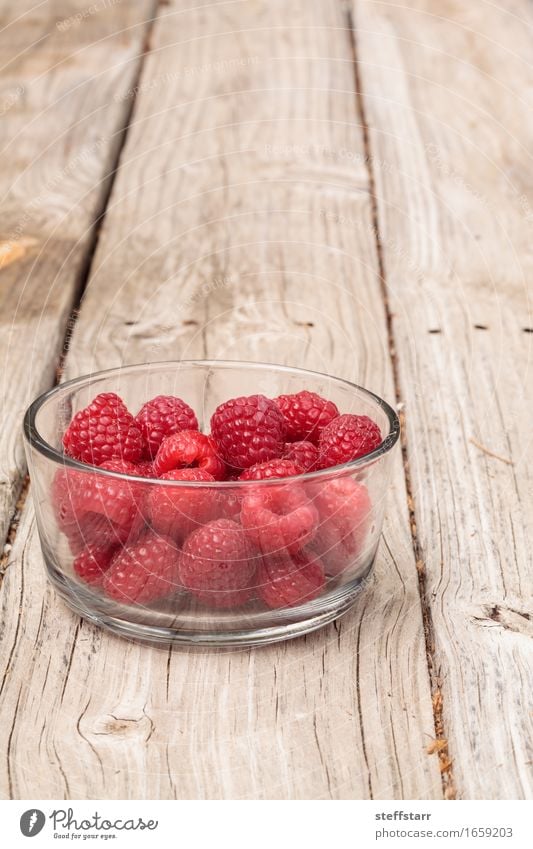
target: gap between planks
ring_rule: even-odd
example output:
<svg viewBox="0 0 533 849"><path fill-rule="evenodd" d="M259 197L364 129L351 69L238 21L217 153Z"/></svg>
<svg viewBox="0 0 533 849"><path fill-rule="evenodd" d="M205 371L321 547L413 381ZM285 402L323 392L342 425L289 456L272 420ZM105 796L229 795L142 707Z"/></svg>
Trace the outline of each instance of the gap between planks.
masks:
<svg viewBox="0 0 533 849"><path fill-rule="evenodd" d="M124 115L124 121L117 133L118 140L115 154L108 174L105 178L105 183L100 204L95 214L91 229L91 235L86 254L79 276L68 320L66 324L62 349L57 364L53 386L57 386L61 381L73 331L78 317L82 299L86 289L111 195L135 110L138 88L147 56L151 49L151 37L155 22L158 17L160 8L164 5L164 0L155 0L151 16L148 21L136 72L133 78L131 87L133 94L129 106ZM9 555L17 535L20 517L27 500L30 489L29 475L21 479L19 492L4 542L3 550L0 556L0 587L9 564Z"/></svg>
<svg viewBox="0 0 533 849"><path fill-rule="evenodd" d="M73 331L78 317L81 304L88 282L99 241L109 202L120 165L121 156L124 149L134 113L139 89L139 85L146 59L151 49L151 37L154 25L164 0L156 0L151 17L148 21L136 71L132 81L131 89L133 93L129 106L124 115L124 121L117 134L118 138L116 153L109 172L105 179L105 183L100 204L93 221L91 236L75 294L72 307L66 327L63 345L56 370L55 386L61 381Z"/></svg>
<svg viewBox="0 0 533 849"><path fill-rule="evenodd" d="M401 427L400 441L408 506L409 522L412 544L416 565L422 616L428 673L432 699L435 739L427 747L427 755L438 754L444 798L452 801L457 795L453 773L453 767L448 750L448 742L444 727L443 714L443 697L440 678L436 669L434 658L435 652L434 627L427 593L426 568L417 531L414 493L409 463L409 450L405 420L405 413L401 406L401 386L393 326L393 315L390 308L383 252L380 234L376 186L370 137L359 70L359 57L356 30L352 11L345 0L341 0L341 7L345 18L353 64L356 107L362 131L365 159L368 176L372 223L377 259L378 273L386 320L388 349L390 355L395 396Z"/></svg>

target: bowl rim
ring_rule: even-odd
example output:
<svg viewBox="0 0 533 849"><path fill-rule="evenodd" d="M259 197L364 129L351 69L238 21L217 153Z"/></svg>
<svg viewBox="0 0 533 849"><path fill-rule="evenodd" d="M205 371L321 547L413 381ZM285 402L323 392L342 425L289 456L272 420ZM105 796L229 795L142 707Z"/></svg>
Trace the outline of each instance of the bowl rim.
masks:
<svg viewBox="0 0 533 849"><path fill-rule="evenodd" d="M216 359L192 359L188 360L164 360L120 366L85 374L56 385L34 399L25 412L23 423L23 432L26 442L39 453L59 466L87 473L99 473L110 478L152 485L193 488L217 488L240 489L251 486L280 485L280 481L305 482L340 476L373 464L393 448L400 436L400 422L397 413L385 400L371 391L346 379L313 370L272 363ZM114 373L121 374L152 368L177 367L238 368L253 370L273 369L278 371L324 378L341 384L366 396L385 412L389 425L389 431L378 447L359 458L335 466L304 473L289 478L267 479L256 481L176 481L130 475L112 471L71 458L49 444L40 434L35 423L38 412L52 397L82 384L88 384Z"/></svg>

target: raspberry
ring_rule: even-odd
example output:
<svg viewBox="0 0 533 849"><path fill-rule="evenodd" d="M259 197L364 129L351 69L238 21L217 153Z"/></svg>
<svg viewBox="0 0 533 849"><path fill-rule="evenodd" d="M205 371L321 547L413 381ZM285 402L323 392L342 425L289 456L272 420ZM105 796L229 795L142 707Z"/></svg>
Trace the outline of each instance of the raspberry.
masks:
<svg viewBox="0 0 533 849"><path fill-rule="evenodd" d="M228 464L242 470L256 464L280 457L283 447L283 416L275 403L262 395L253 395L229 400L217 407L211 419L212 436L224 461Z"/></svg>
<svg viewBox="0 0 533 849"><path fill-rule="evenodd" d="M243 498L240 518L243 526L247 531L250 538L264 553L280 552L286 548L291 552L297 551L313 538L318 522L318 515L315 508L308 499L303 487L293 482L274 486L258 487L245 494Z"/></svg>
<svg viewBox="0 0 533 849"><path fill-rule="evenodd" d="M213 491L213 508L212 519L219 518L232 519L238 523L240 519L240 514L243 495L243 490L238 486L233 487L217 488Z"/></svg>
<svg viewBox="0 0 533 849"><path fill-rule="evenodd" d="M59 529L65 534L74 553L78 553L86 544L95 543L102 546L122 543L141 531L142 521L138 508L142 494L137 484L90 472L85 473L61 469L56 473L51 490L52 503ZM123 461L111 461L101 466L111 471L124 471Z"/></svg>
<svg viewBox="0 0 533 849"><path fill-rule="evenodd" d="M117 548L106 546L101 546L97 544L91 543L82 550L75 559L73 563L73 571L86 583L95 586L101 585L106 571L108 569L114 554Z"/></svg>
<svg viewBox="0 0 533 849"><path fill-rule="evenodd" d="M292 607L301 603L310 601L319 595L325 584L324 568L319 558L306 551L302 551L289 557L285 555L265 557L257 572L257 591L259 596L269 608L273 609L287 607Z"/></svg>
<svg viewBox="0 0 533 849"><path fill-rule="evenodd" d="M157 531L175 539L181 541L199 525L205 523L210 518L213 507L214 493L210 488L199 487L165 486L158 486L154 485L151 489L148 499L147 508L152 527ZM214 482L213 476L199 468L176 469L161 475L161 480Z"/></svg>
<svg viewBox="0 0 533 849"><path fill-rule="evenodd" d="M276 479L299 475L303 473L302 468L297 464L291 460L285 459L276 459L252 466L244 470L240 476L240 480L255 480Z"/></svg>
<svg viewBox="0 0 533 849"><path fill-rule="evenodd" d="M218 519L208 523L191 534L184 544L180 558L179 573L182 584L199 600L216 608L230 607L244 603L251 597L251 585L256 566L249 543L243 530L236 522L228 519Z"/></svg>
<svg viewBox="0 0 533 849"><path fill-rule="evenodd" d="M145 460L135 464L135 472L131 473L141 477L152 478L156 477L153 467L153 462Z"/></svg>
<svg viewBox="0 0 533 849"><path fill-rule="evenodd" d="M74 555L78 554L87 546L93 544L103 547L111 547L121 545L134 535L127 526L121 526L96 513L86 513L78 519L74 517L71 521L58 522L60 528L67 538L70 549Z"/></svg>
<svg viewBox="0 0 533 849"><path fill-rule="evenodd" d="M334 403L323 398L317 394L304 389L296 394L282 395L274 400L283 414L285 439L290 442L303 441L309 441L317 444L321 430L340 414Z"/></svg>
<svg viewBox="0 0 533 849"><path fill-rule="evenodd" d="M307 491L318 511L319 517L319 526L311 547L322 558L328 575L336 576L346 569L353 565L354 560L360 555L370 523L372 506L367 489L364 485L347 477L308 484Z"/></svg>
<svg viewBox="0 0 533 849"><path fill-rule="evenodd" d="M216 480L224 479L226 467L218 455L216 447L211 438L197 431L186 430L167 437L162 442L154 462L154 472L158 477L168 471L190 467L199 468L208 473Z"/></svg>
<svg viewBox="0 0 533 849"><path fill-rule="evenodd" d="M286 443L283 457L293 461L302 468L304 472L313 471L316 467L319 455L318 450L314 444L308 441L297 441L299 442Z"/></svg>
<svg viewBox="0 0 533 849"><path fill-rule="evenodd" d="M252 597L253 593L251 587L246 587L240 590L212 590L198 591L194 593L195 597L204 604L212 608L221 609L226 609L239 607L249 601Z"/></svg>
<svg viewBox="0 0 533 849"><path fill-rule="evenodd" d="M198 422L195 414L191 407L178 397L160 395L145 403L135 418L143 435L147 457L153 459L156 455L163 439L175 433L185 430L198 430Z"/></svg>
<svg viewBox="0 0 533 849"><path fill-rule="evenodd" d="M102 463L100 467L108 471L117 472L121 474L132 475L138 475L138 468L139 464L134 463L121 459L112 459Z"/></svg>
<svg viewBox="0 0 533 849"><path fill-rule="evenodd" d="M167 537L148 531L135 543L126 545L114 555L110 566L105 573L102 585L107 595L120 602L139 603L149 602L173 594L179 586L178 573L179 551L174 542Z"/></svg>
<svg viewBox="0 0 533 849"><path fill-rule="evenodd" d="M141 485L96 473L75 473L74 485L70 491L71 499L75 515L79 517L86 513L92 512L100 514L119 525L131 525L141 497ZM102 464L101 468L112 472L123 471L115 460Z"/></svg>
<svg viewBox="0 0 533 849"><path fill-rule="evenodd" d="M95 397L89 406L75 414L63 437L63 445L66 454L88 464L99 465L108 460L116 458L134 462L140 459L143 449L143 437L139 427L121 399L115 393L102 393Z"/></svg>
<svg viewBox="0 0 533 849"><path fill-rule="evenodd" d="M119 473L134 476L152 478L154 477L153 464L149 461L140 461L136 463L132 463L124 460L114 459L105 462L101 464L100 468Z"/></svg>
<svg viewBox="0 0 533 849"><path fill-rule="evenodd" d="M343 414L333 421L322 431L319 442L319 468L326 468L348 462L369 453L379 446L382 439L380 430L376 423L366 416L360 416L349 414Z"/></svg>
<svg viewBox="0 0 533 849"><path fill-rule="evenodd" d="M226 466L226 474L224 480L229 481L235 481L239 479L243 469L237 469L230 466Z"/></svg>

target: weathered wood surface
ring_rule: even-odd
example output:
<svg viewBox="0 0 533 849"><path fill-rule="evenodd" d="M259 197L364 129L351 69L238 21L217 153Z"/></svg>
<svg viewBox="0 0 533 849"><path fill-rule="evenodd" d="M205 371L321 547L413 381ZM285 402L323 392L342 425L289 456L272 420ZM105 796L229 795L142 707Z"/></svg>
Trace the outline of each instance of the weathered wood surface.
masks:
<svg viewBox="0 0 533 849"><path fill-rule="evenodd" d="M15 798L441 798L532 797L531 706L531 516L528 499L528 378L533 322L527 311L533 193L529 172L531 84L530 5L517 0L509 11L481 1L466 6L450 0L216 2L212 3L161 4L140 81L124 86L115 100L135 107L65 367L68 376L116 364L168 358L214 356L287 362L350 377L405 405L408 492L398 455L378 567L378 579L353 613L320 633L281 646L249 651L157 650L110 637L69 614L46 584L30 502L26 505L1 589L3 679L0 712L0 793ZM135 4L120 3L108 34L114 38ZM73 295L46 336L60 341ZM49 155L68 163L51 124ZM14 380L28 393L28 369L22 362ZM42 384L51 378L53 356L39 364ZM29 279L36 287L51 274L38 265ZM67 247L63 273L80 279ZM76 38L94 41L85 18ZM123 121L112 109L102 123ZM2 321L9 321L15 305L5 305Z"/></svg>
<svg viewBox="0 0 533 849"><path fill-rule="evenodd" d="M14 3L7 1L0 3L0 147L3 165L0 171L0 327L2 343L0 397L0 536L4 541L25 467L20 426L23 411L34 396L52 384L69 316L91 247L94 223L105 202L107 177L113 170L131 100L125 96L135 80L153 2L96 4L95 11L89 14L84 0L38 4L32 0Z"/></svg>
<svg viewBox="0 0 533 849"><path fill-rule="evenodd" d="M434 646L434 673L441 681L443 716L456 787L465 798L530 798L533 794L533 719L532 582L533 519L531 467L531 303L533 204L531 173L533 85L530 2L513 2L512 9L486 3L429 2L354 2L360 63L359 71L376 187L378 221L401 388L407 411L407 439L418 538L424 563Z"/></svg>
<svg viewBox="0 0 533 849"><path fill-rule="evenodd" d="M138 88L136 106L66 364L68 375L127 362L208 355L303 364L354 378L393 400L394 388L374 238L369 180L355 94L351 43L341 3L276 2L188 4L191 10L177 14L178 3L165 6L154 28L152 46ZM437 757L425 751L435 734L418 589L401 459L398 453L376 585L368 590L355 611L322 632L291 643L250 651L159 650L113 638L72 617L45 584L31 507L26 509L3 586L4 648L11 653L1 722L11 728L1 755L3 792L17 797L242 798L440 798L442 790ZM43 770L35 769L35 746L41 751Z"/></svg>

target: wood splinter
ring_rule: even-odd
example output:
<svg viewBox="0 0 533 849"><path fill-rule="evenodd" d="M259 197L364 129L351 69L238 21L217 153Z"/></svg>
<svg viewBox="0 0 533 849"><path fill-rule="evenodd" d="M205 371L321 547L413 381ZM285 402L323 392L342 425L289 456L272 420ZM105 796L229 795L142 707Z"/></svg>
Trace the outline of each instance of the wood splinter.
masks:
<svg viewBox="0 0 533 849"><path fill-rule="evenodd" d="M474 438L470 438L469 442L475 446L480 450L489 456L490 456L503 462L508 465L514 465L514 462L510 459L503 456L489 449L481 443Z"/></svg>

